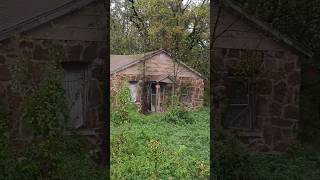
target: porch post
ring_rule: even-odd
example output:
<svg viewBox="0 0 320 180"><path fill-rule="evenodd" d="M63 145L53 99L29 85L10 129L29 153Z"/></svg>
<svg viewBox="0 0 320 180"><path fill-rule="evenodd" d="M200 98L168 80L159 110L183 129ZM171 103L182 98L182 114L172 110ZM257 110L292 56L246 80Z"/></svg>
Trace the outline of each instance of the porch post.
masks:
<svg viewBox="0 0 320 180"><path fill-rule="evenodd" d="M160 109L160 87L159 83L157 83L156 88L156 105L155 110L157 113Z"/></svg>

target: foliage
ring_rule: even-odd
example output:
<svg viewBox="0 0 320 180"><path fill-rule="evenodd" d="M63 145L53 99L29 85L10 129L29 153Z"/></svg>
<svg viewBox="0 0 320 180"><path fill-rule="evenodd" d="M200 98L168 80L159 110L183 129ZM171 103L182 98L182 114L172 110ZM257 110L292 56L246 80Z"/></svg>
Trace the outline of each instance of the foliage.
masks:
<svg viewBox="0 0 320 180"><path fill-rule="evenodd" d="M195 112L189 115L194 120L194 124L173 124L163 120L163 114L158 114L144 115L132 110L129 111L130 122L121 124L120 126L115 126L112 122L111 127L111 179L206 179L209 175L209 111L205 109L202 111Z"/></svg>
<svg viewBox="0 0 320 180"><path fill-rule="evenodd" d="M180 0L115 0L111 2L111 37L110 41L111 47L111 54L129 54L142 53L155 50L162 48L170 52L175 58L183 61L209 78L209 5L209 0L193 1L184 2Z"/></svg>
<svg viewBox="0 0 320 180"><path fill-rule="evenodd" d="M8 129L9 121L8 123L9 117L9 111L7 107L6 106L6 102L2 100L0 102L0 160L1 158L0 165L0 179L4 179L9 178L7 179L12 179L14 178L15 168L15 160L12 153L11 154L10 149L8 145Z"/></svg>
<svg viewBox="0 0 320 180"><path fill-rule="evenodd" d="M248 149L238 140L236 135L232 132L218 130L217 133L216 146L217 144L216 150L217 154L216 155L217 159L214 168L214 176L218 179L228 180L232 180L236 178L239 179L245 179L247 180L254 179L251 169L253 169L253 165L251 159Z"/></svg>
<svg viewBox="0 0 320 180"><path fill-rule="evenodd" d="M48 64L46 70L47 74L47 78L41 82L29 96L25 97L25 102L22 116L23 120L29 124L32 128L33 132L36 136L40 136L46 138L50 136L54 136L58 133L61 133L63 129L67 126L66 124L68 120L68 109L65 100L64 88L63 88L61 75L62 73L62 68L60 64L60 46L53 44L51 50L50 54L52 59L52 62Z"/></svg>
<svg viewBox="0 0 320 180"><path fill-rule="evenodd" d="M248 180L252 179L267 180L271 179L280 180L303 180L307 179L314 180L318 179L320 172L319 168L320 158L319 152L315 149L307 149L305 145L298 144L292 145L286 153L280 154L270 154L254 152L242 144L240 142L235 134L231 132L223 132L219 131L217 139L217 162L215 165L214 176L218 179L244 179Z"/></svg>
<svg viewBox="0 0 320 180"><path fill-rule="evenodd" d="M320 86L318 85L309 86L305 83L303 83L300 101L301 99L301 119L299 123L298 138L301 142L305 142L306 143L311 144L316 147L320 147L320 134L319 127L320 129L320 124L319 120L320 116L319 110L320 106L320 98L319 94Z"/></svg>
<svg viewBox="0 0 320 180"><path fill-rule="evenodd" d="M272 0L268 1L258 0L253 1L251 0L238 0L239 3L250 13L256 16L263 21L267 22L272 26L288 36L315 49L320 47L318 41L319 35L318 28L319 28L318 17L317 15L320 11L319 0L293 0L289 1L281 0Z"/></svg>
<svg viewBox="0 0 320 180"><path fill-rule="evenodd" d="M261 65L263 57L262 58L262 53L254 52L248 53L250 52L246 52L245 54L244 52L244 57L241 57L239 64L237 67L232 67L236 70L235 71L233 75L236 76L254 77L262 73Z"/></svg>
<svg viewBox="0 0 320 180"><path fill-rule="evenodd" d="M92 160L87 157L85 152L83 148L83 144L77 136L73 135L63 136L48 139L39 143L34 144L26 150L20 153L21 156L24 157L19 164L17 170L20 176L24 179L65 179L66 177L69 179L102 179L107 176L103 172Z"/></svg>
<svg viewBox="0 0 320 180"><path fill-rule="evenodd" d="M0 179L19 180L52 179L106 179L107 177L103 170L94 163L92 159L87 156L84 147L84 143L78 135L70 131L66 133L65 125L69 119L67 116L67 109L65 103L65 97L61 82L61 69L59 65L60 51L60 46L57 44L52 44L51 54L52 60L46 65L47 71L42 80L37 84L22 84L23 88L17 87L23 100L21 109L23 110L22 119L30 125L32 131L36 136L23 148L17 148L12 145L8 139L2 139L7 132L8 113L0 105L0 141ZM30 71L14 71L15 78L17 78L15 82L20 82L28 76ZM22 61L17 61L16 67L21 67L24 63L28 63L29 59L25 59Z"/></svg>
<svg viewBox="0 0 320 180"><path fill-rule="evenodd" d="M9 111L7 106L6 105L5 101L2 98L0 101L0 136L1 134L0 139L3 138L4 138L5 134L7 131L7 129L9 125Z"/></svg>
<svg viewBox="0 0 320 180"><path fill-rule="evenodd" d="M128 86L127 81L116 81L115 84L114 91L116 92L114 97L111 97L111 106L110 104L111 110L110 108L111 116L111 121L115 123L119 124L130 121L129 116L129 109L135 108L134 107L132 100L132 98L129 87Z"/></svg>
<svg viewBox="0 0 320 180"><path fill-rule="evenodd" d="M164 121L165 121L177 124L178 123L192 123L193 121L193 120L190 116L190 111L187 106L186 106L181 103L180 104L171 106L164 114L162 117Z"/></svg>
<svg viewBox="0 0 320 180"><path fill-rule="evenodd" d="M66 105L65 103L64 90L62 86L59 81L57 81L50 79L43 83L37 91L27 98L24 106L23 113L23 118L27 123L31 125L32 128L35 135L40 135L44 137L55 135L63 130L66 125L66 123L68 116Z"/></svg>

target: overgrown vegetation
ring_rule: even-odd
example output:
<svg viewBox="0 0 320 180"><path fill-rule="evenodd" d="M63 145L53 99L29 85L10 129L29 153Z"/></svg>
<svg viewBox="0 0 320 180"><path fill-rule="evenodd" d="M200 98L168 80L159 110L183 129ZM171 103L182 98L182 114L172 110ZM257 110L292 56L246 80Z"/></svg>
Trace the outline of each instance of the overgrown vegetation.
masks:
<svg viewBox="0 0 320 180"><path fill-rule="evenodd" d="M209 113L207 109L192 114L190 118L194 119L194 124L175 124L165 121L162 114L143 115L134 111L129 111L130 122L124 123L120 126L116 126L111 122L111 178L114 179L199 179L206 179L209 175Z"/></svg>
<svg viewBox="0 0 320 180"><path fill-rule="evenodd" d="M320 153L314 149L307 148L299 144L292 145L286 153L280 154L269 154L254 152L241 143L234 132L223 132L219 131L217 139L217 161L214 168L214 175L219 180L261 180L315 180L319 179L320 171L319 167L320 163Z"/></svg>
<svg viewBox="0 0 320 180"><path fill-rule="evenodd" d="M32 138L25 148L22 149L14 147L7 135L9 133L8 122L11 109L2 108L2 103L0 109L0 160L0 179L17 180L54 179L106 179L107 177L103 169L95 164L85 151L82 138L73 132L66 133L66 125L69 119L65 102L65 97L60 74L61 70L59 62L60 58L59 53L60 51L59 44L52 44L52 62L46 66L47 72L39 84L24 84L21 80L25 79L25 77L29 77L28 70L24 71L14 71L14 77L17 78L15 82L20 82L15 85L24 85L23 89L16 86L18 90L28 90L24 93L20 93L23 97L21 120L29 126L24 128L30 128L33 134ZM24 59L21 61L17 60L16 70L26 62L31 59ZM4 107L9 102L4 102ZM32 89L27 85L33 85Z"/></svg>
<svg viewBox="0 0 320 180"><path fill-rule="evenodd" d="M111 179L205 179L209 177L209 112L207 108L196 112L191 113L179 103L174 103L174 106L167 112L163 114L157 114L145 115L141 114L134 108L126 103L121 104L129 109L124 114L128 113L124 122L123 115L112 116L111 123ZM111 112L120 112L119 109L123 109L123 107L116 106L112 106ZM120 98L129 102L130 98L122 98ZM128 95L124 92L124 96ZM122 92L120 89L118 92ZM121 88L126 89L126 87Z"/></svg>
<svg viewBox="0 0 320 180"><path fill-rule="evenodd" d="M116 81L114 87L114 92L116 92L114 96L110 96L110 105L111 109L110 111L111 117L111 121L116 124L119 124L130 121L129 114L129 109L135 109L134 104L133 106L132 98L130 94L130 90L126 83L126 81Z"/></svg>

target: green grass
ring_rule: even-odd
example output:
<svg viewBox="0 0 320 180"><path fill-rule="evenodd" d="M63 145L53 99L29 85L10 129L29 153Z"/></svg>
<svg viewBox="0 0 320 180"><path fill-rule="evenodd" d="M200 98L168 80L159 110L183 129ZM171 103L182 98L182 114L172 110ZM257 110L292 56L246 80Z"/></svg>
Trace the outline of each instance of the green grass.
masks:
<svg viewBox="0 0 320 180"><path fill-rule="evenodd" d="M142 115L132 110L129 113L130 122L124 123L119 125L111 124L111 179L206 179L209 175L209 154L210 150L209 133L210 128L209 121L209 113L208 109L204 109L196 112L189 112L188 115L193 119L193 123L172 123L165 120L165 114Z"/></svg>
<svg viewBox="0 0 320 180"><path fill-rule="evenodd" d="M217 160L215 171L214 173L218 180L318 180L320 176L320 154L317 149L299 143L291 145L288 151L283 153L277 154L255 153L241 143L233 134L224 132L218 135Z"/></svg>

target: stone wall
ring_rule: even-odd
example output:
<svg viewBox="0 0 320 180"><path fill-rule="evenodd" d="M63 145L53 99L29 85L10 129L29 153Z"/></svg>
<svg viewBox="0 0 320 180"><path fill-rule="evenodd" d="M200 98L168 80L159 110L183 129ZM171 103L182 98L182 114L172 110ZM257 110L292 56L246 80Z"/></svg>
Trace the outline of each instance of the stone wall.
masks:
<svg viewBox="0 0 320 180"><path fill-rule="evenodd" d="M203 102L204 84L204 80L200 78L186 77L178 77L177 87L178 89L181 84L188 84L188 85L190 89L190 102L187 104L192 108L198 108L203 106ZM141 75L130 75L119 73L120 74L112 75L110 81L111 96L113 96L115 92L114 85L115 82L120 82L125 80L128 81L138 81L143 79ZM137 98L136 104L140 109L141 107L141 95L140 97L138 93ZM145 78L148 80L155 79L155 77L150 75Z"/></svg>
<svg viewBox="0 0 320 180"><path fill-rule="evenodd" d="M295 139L298 120L299 120L299 108L300 80L301 69L298 55L293 54L289 51L258 51L257 53L262 57L259 66L261 72L256 79L256 105L255 110L256 114L255 125L253 129L239 129L238 131L243 141L251 146L253 146L262 151L284 151L288 146ZM225 77L229 76L230 72L238 65L242 56L249 53L253 53L253 51L240 50L236 49L228 49L216 48L215 53L214 66L215 70L214 87L217 88L225 86ZM219 101L214 103L219 105Z"/></svg>
<svg viewBox="0 0 320 180"><path fill-rule="evenodd" d="M183 77L179 77L179 84L188 84L190 89L190 107L197 108L202 107L203 105L204 86L204 80L200 78Z"/></svg>
<svg viewBox="0 0 320 180"><path fill-rule="evenodd" d="M86 109L86 117L84 126L79 129L79 132L86 136L88 141L87 147L91 154L98 149L100 149L99 153L101 153L100 147L102 142L104 115L103 92L103 78L106 78L103 74L103 68L107 58L105 44L102 42L76 41L58 41L63 47L63 52L62 63L72 63L76 64L81 63L87 64L88 70L88 78L85 86L88 88L88 101ZM25 144L30 139L30 132L22 124L20 118L20 114L22 99L19 95L13 93L12 89L11 89L13 77L10 68L18 58L29 56L31 61L31 68L32 76L29 81L39 81L43 78L44 70L44 65L51 60L49 54L50 40L34 40L25 38L17 41L17 43L11 39L0 42L0 98L8 100L11 109L10 134L13 142L18 146Z"/></svg>

